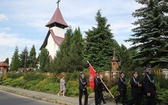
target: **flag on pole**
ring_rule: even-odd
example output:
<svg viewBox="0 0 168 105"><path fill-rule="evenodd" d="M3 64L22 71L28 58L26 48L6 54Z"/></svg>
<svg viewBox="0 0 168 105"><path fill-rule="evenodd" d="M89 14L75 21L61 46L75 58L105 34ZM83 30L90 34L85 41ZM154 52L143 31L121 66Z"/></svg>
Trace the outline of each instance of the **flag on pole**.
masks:
<svg viewBox="0 0 168 105"><path fill-rule="evenodd" d="M89 64L89 87L92 89L94 89L94 77L96 76L96 72L90 63Z"/></svg>

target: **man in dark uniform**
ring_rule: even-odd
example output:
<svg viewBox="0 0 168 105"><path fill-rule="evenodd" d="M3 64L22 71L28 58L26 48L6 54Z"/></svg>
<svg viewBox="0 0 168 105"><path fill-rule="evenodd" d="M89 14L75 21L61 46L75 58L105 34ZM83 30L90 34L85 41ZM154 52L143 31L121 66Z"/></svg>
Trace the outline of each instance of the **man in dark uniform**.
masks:
<svg viewBox="0 0 168 105"><path fill-rule="evenodd" d="M84 73L85 72L81 72L81 75L79 79L79 105L82 105L82 97L84 93L85 97L84 105L88 105L88 96L87 87L87 83Z"/></svg>
<svg viewBox="0 0 168 105"><path fill-rule="evenodd" d="M134 71L132 75L133 75L130 81L131 89L132 98L129 102L128 105L134 105L132 104L139 105L138 102L140 91L140 87L143 85L139 83L138 74L138 72Z"/></svg>
<svg viewBox="0 0 168 105"><path fill-rule="evenodd" d="M150 67L152 66L147 66L146 68L146 72L144 80L144 86L147 97L147 101L145 105L156 105L155 98L156 92L156 88L154 83L154 79L151 73L152 68Z"/></svg>
<svg viewBox="0 0 168 105"><path fill-rule="evenodd" d="M126 103L126 92L127 90L125 78L125 74L126 73L122 72L121 71L120 76L117 83L118 85L119 96L117 96L115 100L116 104L118 104L118 102L120 99L121 97L122 99L122 104L125 105L126 105L125 101Z"/></svg>
<svg viewBox="0 0 168 105"><path fill-rule="evenodd" d="M94 79L94 85L95 99L95 105L100 105L101 103L102 89L102 84L103 86L102 81L100 77L100 73L98 70L96 73L96 77Z"/></svg>
<svg viewBox="0 0 168 105"><path fill-rule="evenodd" d="M138 104L140 105L144 103L143 97L146 96L144 86L145 72L147 71L143 70L145 71L142 71L142 73L139 83L139 84L143 85L140 87L139 97L138 100Z"/></svg>

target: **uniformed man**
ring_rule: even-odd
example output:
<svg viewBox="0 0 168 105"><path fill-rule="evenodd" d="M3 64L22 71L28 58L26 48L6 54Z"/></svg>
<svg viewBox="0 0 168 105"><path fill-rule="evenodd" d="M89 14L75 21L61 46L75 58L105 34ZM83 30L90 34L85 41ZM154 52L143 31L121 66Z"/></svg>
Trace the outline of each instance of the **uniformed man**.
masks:
<svg viewBox="0 0 168 105"><path fill-rule="evenodd" d="M119 101L121 97L122 99L122 104L125 105L126 105L126 93L127 89L126 85L125 74L126 73L122 72L121 71L120 76L117 83L118 85L119 96L116 97L115 101L117 105L118 105L118 101Z"/></svg>
<svg viewBox="0 0 168 105"><path fill-rule="evenodd" d="M145 95L146 97L144 86L145 73L145 69L143 72L142 70L142 74L139 82L139 84L143 85L140 87L140 91L138 100L138 104L141 105L141 102L143 104L144 103L143 98Z"/></svg>
<svg viewBox="0 0 168 105"><path fill-rule="evenodd" d="M156 92L156 88L154 83L154 79L151 73L152 68L150 67L152 66L147 66L146 68L146 72L144 80L144 86L147 98L146 104L144 105L156 105L155 98Z"/></svg>
<svg viewBox="0 0 168 105"><path fill-rule="evenodd" d="M131 92L132 98L129 102L128 105L134 105L132 104L138 105L138 101L140 92L140 87L143 85L139 83L138 74L138 72L134 71L132 75L132 77L130 81L131 88Z"/></svg>
<svg viewBox="0 0 168 105"><path fill-rule="evenodd" d="M95 99L95 105L100 105L101 103L102 89L102 84L103 86L102 81L100 77L100 73L98 70L96 73L96 77L94 79L94 85Z"/></svg>
<svg viewBox="0 0 168 105"><path fill-rule="evenodd" d="M85 96L84 105L88 105L88 96L87 87L87 83L84 72L81 72L81 76L79 78L79 105L82 105L82 99L83 93Z"/></svg>

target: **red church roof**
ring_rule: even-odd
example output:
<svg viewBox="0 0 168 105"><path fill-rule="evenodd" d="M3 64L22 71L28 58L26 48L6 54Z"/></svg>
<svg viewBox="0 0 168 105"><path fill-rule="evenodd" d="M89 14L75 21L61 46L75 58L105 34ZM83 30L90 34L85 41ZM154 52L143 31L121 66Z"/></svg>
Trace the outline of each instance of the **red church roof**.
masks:
<svg viewBox="0 0 168 105"><path fill-rule="evenodd" d="M51 35L55 43L59 46L60 46L62 42L64 39L65 38L60 37L55 35L52 29L50 29L47 34L45 39L40 49L41 50L43 48L45 48L48 42L48 38L51 33Z"/></svg>
<svg viewBox="0 0 168 105"><path fill-rule="evenodd" d="M67 24L66 22L65 22L62 16L61 12L59 8L57 8L53 16L49 22L48 22L46 26L48 27L52 26L56 24L58 25L62 25L64 28L69 26Z"/></svg>
<svg viewBox="0 0 168 105"><path fill-rule="evenodd" d="M0 62L0 67L8 67L8 64L7 63L3 61L4 62Z"/></svg>

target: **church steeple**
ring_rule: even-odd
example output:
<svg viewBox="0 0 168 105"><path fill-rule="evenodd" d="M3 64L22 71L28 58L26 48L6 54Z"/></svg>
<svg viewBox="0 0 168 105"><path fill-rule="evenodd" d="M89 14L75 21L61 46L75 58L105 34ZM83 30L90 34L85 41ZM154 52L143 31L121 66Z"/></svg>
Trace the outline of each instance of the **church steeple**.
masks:
<svg viewBox="0 0 168 105"><path fill-rule="evenodd" d="M59 8L59 4L60 0L58 0L57 4L57 8L51 19L47 24L46 27L52 28L50 27L56 26L61 28L65 28L69 26L67 24L64 20L63 17Z"/></svg>

